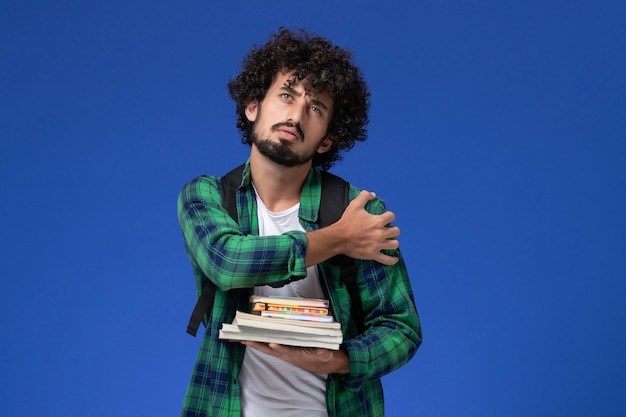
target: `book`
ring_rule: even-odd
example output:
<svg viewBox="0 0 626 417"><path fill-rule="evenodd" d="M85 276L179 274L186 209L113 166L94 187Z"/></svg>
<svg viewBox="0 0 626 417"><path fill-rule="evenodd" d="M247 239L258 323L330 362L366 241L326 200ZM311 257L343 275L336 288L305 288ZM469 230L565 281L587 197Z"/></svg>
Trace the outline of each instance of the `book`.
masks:
<svg viewBox="0 0 626 417"><path fill-rule="evenodd" d="M297 297L277 296L263 296L253 295L250 297L250 301L254 306L254 303L277 304L288 306L310 307L329 308L329 301L324 299L312 298Z"/></svg>
<svg viewBox="0 0 626 417"><path fill-rule="evenodd" d="M308 322L264 317L257 315L237 311L232 324L223 323L219 333L219 338L226 340L245 340L269 343L276 343L293 346L308 347L317 347L338 350L343 340L340 324L335 322L330 323Z"/></svg>
<svg viewBox="0 0 626 417"><path fill-rule="evenodd" d="M314 307L307 307L279 304L277 303L275 304L255 302L253 306L252 311L259 312L277 312L299 314L321 316L327 316L329 312L328 308Z"/></svg>
<svg viewBox="0 0 626 417"><path fill-rule="evenodd" d="M237 311L234 319L232 323L240 326L247 327L260 328L268 330L273 330L288 331L296 333L301 333L316 334L341 335L341 324L333 321L328 323L320 322L312 322L297 320L287 320L280 318L274 318L261 316L240 311Z"/></svg>
<svg viewBox="0 0 626 417"><path fill-rule="evenodd" d="M339 343L343 342L341 333L337 334L314 334L293 332L285 330L270 330L258 328L242 326L234 323L230 324L224 323L221 328L226 332L240 333L250 335L258 334L267 336L269 335L277 337L298 340L313 340L330 343Z"/></svg>
<svg viewBox="0 0 626 417"><path fill-rule="evenodd" d="M334 323L334 317L326 315L297 314L289 312L267 311L262 311L261 314L262 317L282 319L284 320L297 321L311 322L320 323Z"/></svg>
<svg viewBox="0 0 626 417"><path fill-rule="evenodd" d="M267 343L276 343L284 345L299 347L306 347L323 348L333 350L339 350L341 343L329 342L310 337L291 337L281 334L245 331L238 327L224 323L223 328L219 330L219 338L224 340L237 341L253 341Z"/></svg>

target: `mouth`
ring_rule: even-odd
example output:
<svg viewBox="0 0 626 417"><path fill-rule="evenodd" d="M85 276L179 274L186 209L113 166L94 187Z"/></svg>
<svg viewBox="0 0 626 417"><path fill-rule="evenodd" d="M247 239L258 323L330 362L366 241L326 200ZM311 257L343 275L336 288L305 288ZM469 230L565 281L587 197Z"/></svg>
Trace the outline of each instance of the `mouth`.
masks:
<svg viewBox="0 0 626 417"><path fill-rule="evenodd" d="M304 135L300 127L296 125L289 123L281 123L273 127L273 130L279 133L281 138L290 141L304 141Z"/></svg>

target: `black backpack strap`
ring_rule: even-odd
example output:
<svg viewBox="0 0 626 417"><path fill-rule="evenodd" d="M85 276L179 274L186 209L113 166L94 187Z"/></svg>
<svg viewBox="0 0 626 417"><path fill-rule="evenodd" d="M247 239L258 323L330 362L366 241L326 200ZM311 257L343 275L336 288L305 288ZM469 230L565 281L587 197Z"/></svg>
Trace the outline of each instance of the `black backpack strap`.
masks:
<svg viewBox="0 0 626 417"><path fill-rule="evenodd" d="M212 311L216 288L215 284L211 281L207 279L200 295L197 300L196 304L188 322L187 329L187 333L195 337L198 329L204 317L205 313Z"/></svg>
<svg viewBox="0 0 626 417"><path fill-rule="evenodd" d="M358 334L362 334L365 330L364 318L364 314L362 306L362 302L357 282L357 269L353 259L344 255L338 255L332 259L332 262L340 267L341 278L345 285L350 296L351 304L351 315L357 327Z"/></svg>
<svg viewBox="0 0 626 417"><path fill-rule="evenodd" d="M337 176L326 171L322 171L322 187L320 208L319 215L319 223L320 227L325 227L338 221L349 203L349 183ZM351 302L351 315L356 325L359 335L365 331L362 303L357 283L357 270L353 259L345 255L338 255L330 259L331 263L340 267L340 275L349 293Z"/></svg>
<svg viewBox="0 0 626 417"><path fill-rule="evenodd" d="M238 217L236 199L236 192L239 186L241 185L243 169L245 168L245 163L225 174L220 180L222 189L222 204L226 209L231 217L238 223Z"/></svg>
<svg viewBox="0 0 626 417"><path fill-rule="evenodd" d="M322 183L320 207L318 220L320 227L325 227L334 223L340 219L349 202L349 184L341 178L327 171L322 171Z"/></svg>
<svg viewBox="0 0 626 417"><path fill-rule="evenodd" d="M187 329L187 333L195 337L198 329L203 319L205 314L211 314L213 306L216 289L215 285L210 279L206 279L200 295L197 301L188 323ZM241 183L242 178L242 174L245 164L242 165L232 170L220 179L222 193L222 204L226 209L231 217L237 222L238 218L236 200L236 191Z"/></svg>

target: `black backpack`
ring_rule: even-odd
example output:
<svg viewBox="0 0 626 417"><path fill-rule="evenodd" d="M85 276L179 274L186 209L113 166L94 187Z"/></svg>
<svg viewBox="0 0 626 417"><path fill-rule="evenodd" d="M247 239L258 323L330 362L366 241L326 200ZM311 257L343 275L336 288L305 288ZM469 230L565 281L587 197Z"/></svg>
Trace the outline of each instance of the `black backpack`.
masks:
<svg viewBox="0 0 626 417"><path fill-rule="evenodd" d="M326 171L321 171L322 177L322 187L320 209L318 219L320 228L330 225L338 221L349 202L349 184L341 178ZM351 314L356 324L359 333L364 332L363 314L361 300L356 282L357 274L354 259L344 255L337 255L329 261L340 267L341 278L348 290L351 300ZM190 318L186 332L195 337L200 324L205 314L211 314L215 293L215 285L211 280L207 279ZM221 178L222 196L223 205L234 220L238 223L238 218L236 202L236 191L241 183L244 164L231 171Z"/></svg>

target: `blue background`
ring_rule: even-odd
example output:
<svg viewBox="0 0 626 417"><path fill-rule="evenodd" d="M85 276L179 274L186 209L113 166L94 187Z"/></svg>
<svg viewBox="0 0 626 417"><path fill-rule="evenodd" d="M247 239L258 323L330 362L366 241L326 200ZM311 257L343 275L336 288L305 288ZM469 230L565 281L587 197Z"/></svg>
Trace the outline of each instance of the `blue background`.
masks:
<svg viewBox="0 0 626 417"><path fill-rule="evenodd" d="M395 214L423 325L424 343L410 364L384 378L388 416L621 416L626 408L626 116L626 4L622 1L320 1L312 2L112 0L108 1L4 1L0 9L0 333L1 416L177 416L199 344L184 331L196 292L176 218L176 197L184 182L201 173L223 173L248 157L248 146L240 145L233 108L224 84L238 72L241 59L252 44L261 44L281 25L311 29L352 50L373 92L369 140L352 150L334 170L361 187L376 191Z"/></svg>

